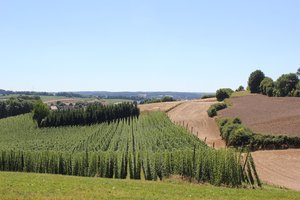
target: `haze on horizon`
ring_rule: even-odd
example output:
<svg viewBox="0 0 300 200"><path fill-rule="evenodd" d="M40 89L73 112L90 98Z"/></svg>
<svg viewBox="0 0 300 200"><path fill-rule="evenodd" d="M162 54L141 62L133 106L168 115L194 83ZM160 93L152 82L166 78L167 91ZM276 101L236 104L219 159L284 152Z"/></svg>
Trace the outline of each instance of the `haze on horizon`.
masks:
<svg viewBox="0 0 300 200"><path fill-rule="evenodd" d="M0 6L0 66L1 72L0 89L13 90L27 90L56 92L61 91L157 91L212 92L221 87L230 87L235 89L240 85L246 86L246 81L250 73L256 69L261 69L268 76L275 79L283 73L295 72L300 66L300 11L300 1L222 1L144 1L135 0L123 1L46 1L22 1L1 1Z"/></svg>

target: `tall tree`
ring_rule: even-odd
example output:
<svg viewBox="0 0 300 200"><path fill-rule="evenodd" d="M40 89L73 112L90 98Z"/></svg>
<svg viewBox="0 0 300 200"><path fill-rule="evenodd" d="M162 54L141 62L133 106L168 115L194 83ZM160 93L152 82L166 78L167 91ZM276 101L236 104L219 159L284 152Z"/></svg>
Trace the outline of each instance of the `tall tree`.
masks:
<svg viewBox="0 0 300 200"><path fill-rule="evenodd" d="M263 80L265 77L264 73L260 70L255 70L257 71L252 72L249 78L248 83L249 88L251 93L259 93L260 91L260 85Z"/></svg>
<svg viewBox="0 0 300 200"><path fill-rule="evenodd" d="M39 128L41 125L42 120L46 118L49 115L50 111L47 105L40 101L40 102L35 105L34 110L33 119L34 119L37 121Z"/></svg>
<svg viewBox="0 0 300 200"><path fill-rule="evenodd" d="M298 68L297 73L298 76L300 76L300 68Z"/></svg>

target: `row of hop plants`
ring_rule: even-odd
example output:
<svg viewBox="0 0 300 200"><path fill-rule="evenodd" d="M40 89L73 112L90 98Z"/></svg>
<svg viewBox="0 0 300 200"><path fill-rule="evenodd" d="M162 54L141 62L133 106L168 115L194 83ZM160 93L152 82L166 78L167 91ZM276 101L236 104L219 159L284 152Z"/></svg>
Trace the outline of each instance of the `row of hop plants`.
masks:
<svg viewBox="0 0 300 200"><path fill-rule="evenodd" d="M168 152L169 151L153 152L132 151L114 152L89 152L77 153L41 152L5 151L0 152L0 171L7 171L46 173L79 176L99 177L123 179L129 178L132 179L158 180L164 179L174 175L178 175L201 183L207 182L216 186L224 185L234 187L239 187L245 185L260 186L261 184L255 168L253 160L250 154L244 159L242 155L233 150L216 150L205 147L196 147L192 150L184 150Z"/></svg>

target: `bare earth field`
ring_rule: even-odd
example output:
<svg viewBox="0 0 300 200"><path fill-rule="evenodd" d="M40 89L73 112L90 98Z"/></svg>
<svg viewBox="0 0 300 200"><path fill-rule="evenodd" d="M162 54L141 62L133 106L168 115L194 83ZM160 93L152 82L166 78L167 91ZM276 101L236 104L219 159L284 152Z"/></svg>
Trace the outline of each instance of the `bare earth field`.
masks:
<svg viewBox="0 0 300 200"><path fill-rule="evenodd" d="M167 102L157 103L147 104L139 105L140 110L141 112L145 112L160 111L165 112L175 107L184 102L185 101L176 101L174 102Z"/></svg>
<svg viewBox="0 0 300 200"><path fill-rule="evenodd" d="M254 158L257 169L261 179L266 183L284 187L295 190L300 191L300 149L291 149L287 150L267 151L260 151L252 153Z"/></svg>
<svg viewBox="0 0 300 200"><path fill-rule="evenodd" d="M198 136L203 142L206 138L206 143L210 146L215 146L215 148L221 148L225 147L225 142L221 139L219 130L214 120L207 115L207 111L210 105L216 103L216 99L204 99L206 100L201 100L187 101L181 104L168 112L168 115L173 122L182 124L188 125L189 129L192 130L196 136L198 132Z"/></svg>
<svg viewBox="0 0 300 200"><path fill-rule="evenodd" d="M245 125L251 129L255 132L265 134L283 135L300 136L300 98L286 97L269 97L261 95L250 95L248 96L239 97L235 98L231 98L230 101L234 105L226 109L218 112L218 116L225 117L239 117Z"/></svg>

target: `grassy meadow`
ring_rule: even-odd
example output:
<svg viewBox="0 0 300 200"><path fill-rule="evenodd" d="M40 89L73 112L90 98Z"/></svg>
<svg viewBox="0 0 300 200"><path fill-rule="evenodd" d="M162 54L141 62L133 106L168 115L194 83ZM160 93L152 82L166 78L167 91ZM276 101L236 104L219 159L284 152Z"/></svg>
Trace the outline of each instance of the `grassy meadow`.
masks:
<svg viewBox="0 0 300 200"><path fill-rule="evenodd" d="M88 178L67 176L40 174L22 173L0 172L0 199L4 200L17 199L58 199L62 200L77 199L137 199L157 199L184 200L189 199L194 200L198 199L211 200L258 200L265 199L280 200L284 199L289 200L296 200L300 199L300 193L288 190L271 187L267 186L262 189L238 189L222 187L217 187L206 184L202 185L191 183L178 179L170 179L156 182L148 181L121 180L97 178Z"/></svg>

